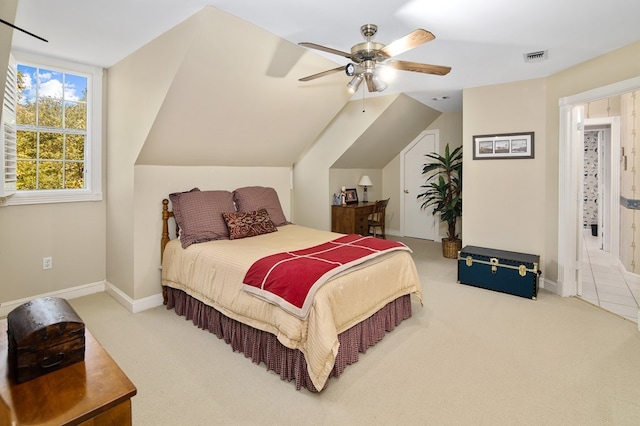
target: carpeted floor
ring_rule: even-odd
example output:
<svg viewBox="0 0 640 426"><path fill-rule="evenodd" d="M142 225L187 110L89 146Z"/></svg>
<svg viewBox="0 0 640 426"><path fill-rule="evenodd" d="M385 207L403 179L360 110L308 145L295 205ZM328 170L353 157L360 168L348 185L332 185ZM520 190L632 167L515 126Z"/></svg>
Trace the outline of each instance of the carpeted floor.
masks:
<svg viewBox="0 0 640 426"><path fill-rule="evenodd" d="M390 333L319 394L295 390L295 386L231 350L228 345L162 307L132 315L104 292L70 301L89 328L139 389L132 401L134 425L143 425L444 425L640 425L640 335L636 324L575 298L562 298L541 290L537 302L456 283L456 261L442 258L439 243L403 238L413 250L424 291L424 307L414 300L414 315Z"/></svg>

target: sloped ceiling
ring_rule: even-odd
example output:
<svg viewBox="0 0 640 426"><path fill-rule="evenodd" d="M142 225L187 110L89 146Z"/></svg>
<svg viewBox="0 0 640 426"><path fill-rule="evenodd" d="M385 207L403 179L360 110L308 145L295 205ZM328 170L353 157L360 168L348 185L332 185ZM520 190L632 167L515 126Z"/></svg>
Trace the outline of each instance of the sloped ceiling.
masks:
<svg viewBox="0 0 640 426"><path fill-rule="evenodd" d="M298 82L299 77L337 66L329 60L290 43L254 25L212 7L206 7L171 31L177 35L173 40L169 32L162 37L162 43L182 43L187 51L138 156L136 164L195 166L199 165L248 166L290 166L314 141L323 129L341 109L350 97L345 86L332 84L332 79L343 76L329 77L312 84Z"/></svg>
<svg viewBox="0 0 640 426"><path fill-rule="evenodd" d="M382 168L386 165L406 147L413 139L439 116L441 112L431 108L406 95L401 94L351 146L334 164L331 168ZM362 108L366 108L366 99Z"/></svg>

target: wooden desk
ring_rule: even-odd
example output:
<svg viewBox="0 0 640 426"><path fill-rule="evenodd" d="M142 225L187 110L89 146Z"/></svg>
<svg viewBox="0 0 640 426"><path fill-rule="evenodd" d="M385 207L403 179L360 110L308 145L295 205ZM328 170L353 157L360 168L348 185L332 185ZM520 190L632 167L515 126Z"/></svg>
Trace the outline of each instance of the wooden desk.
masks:
<svg viewBox="0 0 640 426"><path fill-rule="evenodd" d="M344 206L332 205L332 225L331 230L338 233L368 235L368 216L373 213L375 202L370 202L368 203L361 203Z"/></svg>
<svg viewBox="0 0 640 426"><path fill-rule="evenodd" d="M24 424L55 425L131 425L131 399L138 390L89 331L85 328L85 360L17 385L8 375L8 363L7 320L0 320L0 399L0 425L20 425Z"/></svg>

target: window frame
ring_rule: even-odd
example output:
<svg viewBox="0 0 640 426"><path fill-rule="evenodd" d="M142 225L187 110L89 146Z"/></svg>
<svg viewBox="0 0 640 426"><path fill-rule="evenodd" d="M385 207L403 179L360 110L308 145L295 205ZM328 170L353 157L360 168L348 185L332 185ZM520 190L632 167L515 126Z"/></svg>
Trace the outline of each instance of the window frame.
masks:
<svg viewBox="0 0 640 426"><path fill-rule="evenodd" d="M64 73L77 73L87 77L87 140L85 144L85 189L70 189L18 190L12 195L7 197L5 205L16 205L73 202L92 201L99 201L103 200L102 187L102 90L103 68L91 66L19 51L12 52L17 64L47 68Z"/></svg>

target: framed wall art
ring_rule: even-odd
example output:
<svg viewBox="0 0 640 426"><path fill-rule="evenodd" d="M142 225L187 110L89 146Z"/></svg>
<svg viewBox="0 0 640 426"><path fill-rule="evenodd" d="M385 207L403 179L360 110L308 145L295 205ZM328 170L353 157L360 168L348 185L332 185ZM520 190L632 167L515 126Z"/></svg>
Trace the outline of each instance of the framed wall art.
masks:
<svg viewBox="0 0 640 426"><path fill-rule="evenodd" d="M522 133L514 133L473 136L473 159L523 159L534 158L534 132L524 132Z"/></svg>

